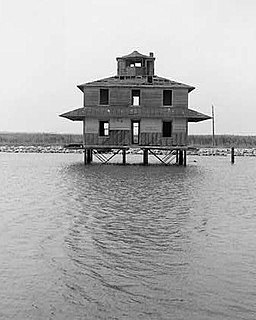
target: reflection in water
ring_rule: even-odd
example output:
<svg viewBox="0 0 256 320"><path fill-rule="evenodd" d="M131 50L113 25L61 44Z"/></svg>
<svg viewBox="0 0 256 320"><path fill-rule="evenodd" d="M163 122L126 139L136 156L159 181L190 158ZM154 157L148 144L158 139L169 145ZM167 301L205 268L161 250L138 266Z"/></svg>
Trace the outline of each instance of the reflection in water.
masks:
<svg viewBox="0 0 256 320"><path fill-rule="evenodd" d="M1 160L5 170L2 176L1 193L7 201L0 200L0 204L4 211L1 215L2 226L0 254L1 268L1 282L0 297L3 305L0 314L4 319L245 319L255 319L255 274L254 270L255 256L256 205L254 199L256 192L256 173L253 159L244 159L246 164L232 166L223 158L206 159L198 158L196 162L186 168L157 166L111 166L93 165L85 167L79 163L75 155L6 155ZM20 158L17 164L15 156Z"/></svg>
<svg viewBox="0 0 256 320"><path fill-rule="evenodd" d="M93 166L89 167L71 166L65 174L70 177L66 179L79 200L79 210L74 213L74 222L66 239L70 258L78 268L80 276L75 272L74 277L81 277L79 289L72 292L72 299L76 300L78 294L89 301L96 301L100 304L101 310L100 315L104 318L107 314L111 315L111 308L117 307L121 317L129 304L134 311L130 310L127 316L132 318L139 314L144 315L159 316L157 304L168 307L169 303L176 303L181 299L175 291L175 286L179 285L175 275L183 271L183 278L187 273L188 263L184 258L184 253L189 251L188 236L182 226L189 215L189 189L184 189L184 170L177 168L151 167L151 171L142 167ZM169 274L173 274L172 280L168 279ZM180 269L178 273L174 270Z"/></svg>

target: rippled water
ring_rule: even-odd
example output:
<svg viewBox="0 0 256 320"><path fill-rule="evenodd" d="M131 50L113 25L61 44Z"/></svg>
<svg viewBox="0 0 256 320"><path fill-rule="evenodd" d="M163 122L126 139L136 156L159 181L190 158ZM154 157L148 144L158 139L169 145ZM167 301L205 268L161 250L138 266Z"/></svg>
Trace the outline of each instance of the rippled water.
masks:
<svg viewBox="0 0 256 320"><path fill-rule="evenodd" d="M82 155L34 154L0 154L0 222L0 318L5 319L201 319L256 319L256 248L256 158L238 158L232 167L228 158L189 157L187 167L94 165L83 167Z"/></svg>

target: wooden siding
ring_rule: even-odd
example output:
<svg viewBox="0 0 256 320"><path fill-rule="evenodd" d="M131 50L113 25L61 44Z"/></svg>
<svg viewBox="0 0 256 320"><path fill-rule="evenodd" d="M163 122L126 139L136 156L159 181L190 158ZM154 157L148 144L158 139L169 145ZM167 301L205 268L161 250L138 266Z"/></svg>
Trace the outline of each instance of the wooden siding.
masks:
<svg viewBox="0 0 256 320"><path fill-rule="evenodd" d="M110 105L124 107L126 107L131 104L131 89L127 88L111 88L110 91Z"/></svg>
<svg viewBox="0 0 256 320"><path fill-rule="evenodd" d="M131 123L130 119L124 118L113 118L115 119L110 119L110 130L131 130Z"/></svg>
<svg viewBox="0 0 256 320"><path fill-rule="evenodd" d="M139 145L142 146L158 146L162 145L162 134L160 133L142 133L140 134Z"/></svg>
<svg viewBox="0 0 256 320"><path fill-rule="evenodd" d="M101 137L95 133L85 133L85 144L88 146L92 146L96 145L107 146L109 145L114 146L127 146L131 145L131 132L127 130L110 130L110 133L108 137ZM162 137L162 133L141 133L139 137L139 146L186 146L186 133L173 133L172 137Z"/></svg>
<svg viewBox="0 0 256 320"><path fill-rule="evenodd" d="M84 90L84 106L89 105L95 106L99 105L99 93L100 89L99 88L87 87Z"/></svg>
<svg viewBox="0 0 256 320"><path fill-rule="evenodd" d="M109 87L109 105L111 106L126 107L131 105L131 90L136 88L136 89L140 90L140 107L163 107L163 91L169 88L158 88L152 87L146 88L142 88L138 87L124 88L120 87ZM169 89L172 90L172 107L188 107L188 89ZM99 106L99 95L100 87L85 87L84 92L84 106Z"/></svg>
<svg viewBox="0 0 256 320"><path fill-rule="evenodd" d="M87 133L98 134L99 130L99 120L91 118L87 119L85 119L85 130L84 128L85 133Z"/></svg>
<svg viewBox="0 0 256 320"><path fill-rule="evenodd" d="M142 88L141 91L141 98L140 105L143 107L161 107L163 104L162 100L163 98L163 90L158 88Z"/></svg>
<svg viewBox="0 0 256 320"><path fill-rule="evenodd" d="M152 119L148 118L146 119L141 119L140 126L140 132L143 133L162 133L162 120L160 119Z"/></svg>
<svg viewBox="0 0 256 320"><path fill-rule="evenodd" d="M173 119L172 124L172 128L173 132L178 133L182 132L186 133L187 128L187 124L186 119Z"/></svg>
<svg viewBox="0 0 256 320"><path fill-rule="evenodd" d="M94 133L86 133L85 136L85 144L88 145L97 145L108 146L106 145L126 146L130 144L131 137L130 136L130 131L126 130L110 130L110 132L109 136L105 137L99 136L98 134Z"/></svg>
<svg viewBox="0 0 256 320"><path fill-rule="evenodd" d="M173 90L173 106L176 107L187 107L188 105L188 90L186 89L177 89Z"/></svg>

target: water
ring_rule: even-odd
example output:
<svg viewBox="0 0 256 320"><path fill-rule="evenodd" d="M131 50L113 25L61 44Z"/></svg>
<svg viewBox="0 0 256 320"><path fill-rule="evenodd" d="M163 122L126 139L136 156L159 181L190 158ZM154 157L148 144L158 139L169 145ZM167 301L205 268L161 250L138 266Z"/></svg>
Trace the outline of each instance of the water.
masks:
<svg viewBox="0 0 256 320"><path fill-rule="evenodd" d="M202 157L188 158L188 167L91 165L86 167L82 165L82 155L68 154L0 154L0 222L0 319L190 319L194 320L221 319L256 319L256 249L256 163L254 158L237 158L234 167L226 157Z"/></svg>

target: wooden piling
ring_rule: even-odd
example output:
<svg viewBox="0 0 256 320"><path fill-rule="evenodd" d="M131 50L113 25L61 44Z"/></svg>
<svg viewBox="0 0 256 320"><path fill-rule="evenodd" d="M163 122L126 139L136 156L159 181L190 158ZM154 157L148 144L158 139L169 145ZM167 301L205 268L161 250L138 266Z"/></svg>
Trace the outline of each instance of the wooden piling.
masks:
<svg viewBox="0 0 256 320"><path fill-rule="evenodd" d="M235 162L235 156L234 147L231 147L231 164L234 164Z"/></svg>
<svg viewBox="0 0 256 320"><path fill-rule="evenodd" d="M86 164L90 164L92 161L92 149L85 149L84 152L84 162L85 166Z"/></svg>
<svg viewBox="0 0 256 320"><path fill-rule="evenodd" d="M181 165L182 167L183 163L183 150L179 150L179 165Z"/></svg>
<svg viewBox="0 0 256 320"><path fill-rule="evenodd" d="M87 163L87 149L84 149L84 165L88 164Z"/></svg>
<svg viewBox="0 0 256 320"><path fill-rule="evenodd" d="M122 152L122 164L125 165L126 163L126 149L123 149Z"/></svg>
<svg viewBox="0 0 256 320"><path fill-rule="evenodd" d="M148 149L144 149L143 152L143 165L148 165Z"/></svg>
<svg viewBox="0 0 256 320"><path fill-rule="evenodd" d="M183 157L184 155L183 160L183 165L186 166L187 162L187 154L185 149L183 152Z"/></svg>

